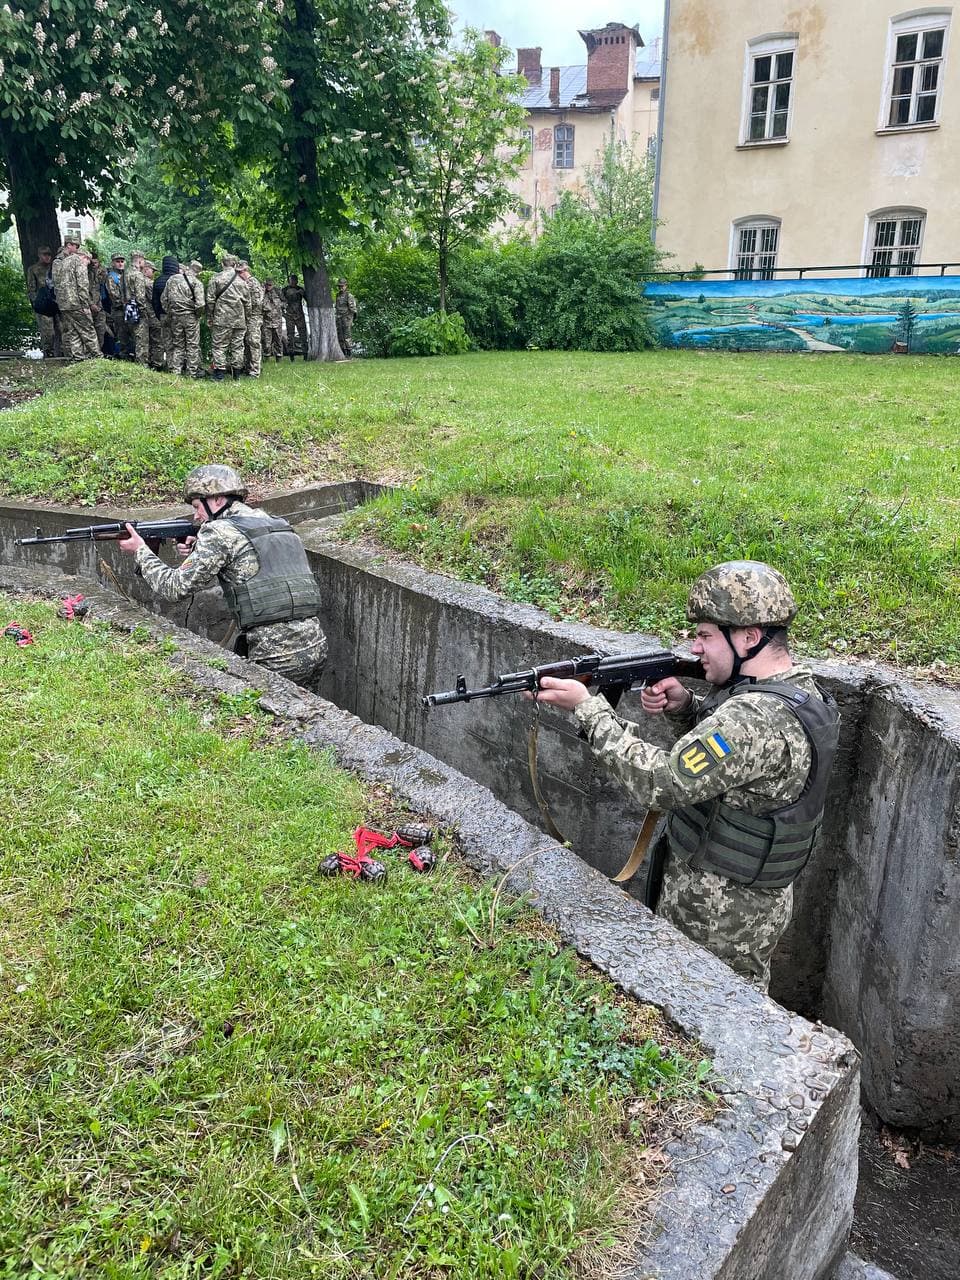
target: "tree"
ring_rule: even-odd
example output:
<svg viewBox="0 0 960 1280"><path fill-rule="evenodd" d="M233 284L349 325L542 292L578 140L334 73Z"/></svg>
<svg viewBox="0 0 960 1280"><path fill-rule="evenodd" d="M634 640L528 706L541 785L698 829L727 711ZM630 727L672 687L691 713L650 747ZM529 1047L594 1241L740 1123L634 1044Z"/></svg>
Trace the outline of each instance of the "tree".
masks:
<svg viewBox="0 0 960 1280"><path fill-rule="evenodd" d="M288 106L278 114L275 128L232 148L218 188L225 216L267 257L285 259L303 270L310 328L311 358L340 359L327 264L328 245L339 235L362 226L377 228L403 198L413 195L416 137L426 133L436 112L439 90L437 49L448 36L448 14L441 0L324 0L322 8L312 0L289 0L281 19L273 53L291 87Z"/></svg>
<svg viewBox="0 0 960 1280"><path fill-rule="evenodd" d="M638 157L630 143L616 140L612 135L605 144L597 163L587 169L584 180L586 205L599 217L631 232L645 229L648 234L652 232L654 167L646 155Z"/></svg>
<svg viewBox="0 0 960 1280"><path fill-rule="evenodd" d="M519 131L525 117L519 98L525 82L518 76L503 72L510 52L504 47L495 47L476 31L467 30L461 47L448 53L442 65L439 108L429 133L420 141L418 169L423 191L414 218L426 241L437 255L440 311L446 311L449 257L452 249L461 244L475 242L509 208L514 199L507 185L521 165L526 147Z"/></svg>
<svg viewBox="0 0 960 1280"><path fill-rule="evenodd" d="M907 352L910 351L914 328L918 318L919 313L912 299L907 298L900 309L898 324L899 340L904 346Z"/></svg>
<svg viewBox="0 0 960 1280"><path fill-rule="evenodd" d="M113 233L126 244L150 246L154 251L175 254L181 261L196 256L206 263L213 259L218 248L245 258L249 256L248 244L232 225L225 221L217 206L212 186L202 177L194 180L194 192L167 170L158 147L148 144L139 151L135 160L124 169L122 180L105 197L102 210L106 237Z"/></svg>
<svg viewBox="0 0 960 1280"><path fill-rule="evenodd" d="M16 221L24 268L35 259L38 243L59 244L57 205L86 211L120 182L129 153L150 133L178 144L180 158L191 174L218 138L240 139L247 130L259 132L268 126L271 112L284 103L284 86L270 44L285 0L177 0L166 16L159 0L28 0L21 7L0 7L0 186L10 192L5 222Z"/></svg>

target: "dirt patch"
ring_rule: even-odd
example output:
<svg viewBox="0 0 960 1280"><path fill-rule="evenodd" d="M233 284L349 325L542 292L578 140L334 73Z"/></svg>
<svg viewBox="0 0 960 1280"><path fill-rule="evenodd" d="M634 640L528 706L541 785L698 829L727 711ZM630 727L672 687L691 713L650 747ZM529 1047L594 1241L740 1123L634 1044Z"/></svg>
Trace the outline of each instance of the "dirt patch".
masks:
<svg viewBox="0 0 960 1280"><path fill-rule="evenodd" d="M42 390L35 388L18 388L0 387L0 410L13 408L22 403L38 397L43 394Z"/></svg>

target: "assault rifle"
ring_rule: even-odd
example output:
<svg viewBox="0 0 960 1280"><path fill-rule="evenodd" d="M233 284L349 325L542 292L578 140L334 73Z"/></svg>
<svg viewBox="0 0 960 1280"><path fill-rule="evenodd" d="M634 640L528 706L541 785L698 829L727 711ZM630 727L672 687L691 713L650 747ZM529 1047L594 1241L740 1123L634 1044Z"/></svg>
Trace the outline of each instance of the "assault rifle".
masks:
<svg viewBox="0 0 960 1280"><path fill-rule="evenodd" d="M588 654L498 676L494 684L476 689L468 689L464 675L458 678L455 690L428 694L420 700L424 709L444 705L540 689L543 677L579 680L595 692L602 693L614 707L623 694L635 685L649 685L671 675L683 675L693 678L703 678L703 672L700 663L665 650L642 654L612 655Z"/></svg>
<svg viewBox="0 0 960 1280"><path fill-rule="evenodd" d="M60 535L44 536L38 526L35 537L15 539L16 545L30 545L79 541L118 541L128 537L127 522L148 542L160 542L171 539L181 542L197 534L198 526L190 517L155 521L137 520L68 529Z"/></svg>

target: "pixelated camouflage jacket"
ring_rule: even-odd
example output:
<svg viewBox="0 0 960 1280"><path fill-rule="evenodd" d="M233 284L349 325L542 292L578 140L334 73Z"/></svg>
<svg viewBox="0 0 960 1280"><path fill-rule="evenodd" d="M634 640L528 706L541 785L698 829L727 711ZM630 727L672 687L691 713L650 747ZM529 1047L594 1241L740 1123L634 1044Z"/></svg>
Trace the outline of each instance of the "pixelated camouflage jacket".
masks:
<svg viewBox="0 0 960 1280"><path fill-rule="evenodd" d="M26 277L26 284L28 297L31 302L35 299L40 288L46 285L48 273L50 273L52 282L52 261L49 267L38 261L28 269Z"/></svg>
<svg viewBox="0 0 960 1280"><path fill-rule="evenodd" d="M202 283L195 277L186 275L181 273L170 277L167 281L161 295L161 306L164 312L174 316L186 316L195 319L204 309L204 296Z"/></svg>
<svg viewBox="0 0 960 1280"><path fill-rule="evenodd" d="M682 735L669 751L644 742L635 723L621 720L602 696L593 696L577 706L575 714L595 754L642 807L668 811L720 796L732 807L759 814L793 803L800 795L812 764L811 744L798 719L779 698L761 693L744 693L726 701L698 723L694 724L701 700L696 698L687 713L669 718ZM758 683L791 683L816 696L820 696L811 671L799 665Z"/></svg>
<svg viewBox="0 0 960 1280"><path fill-rule="evenodd" d="M127 274L127 283L129 296L136 302L141 314L141 319L146 319L145 313L151 304L152 283L149 283L143 273L136 268L132 268Z"/></svg>
<svg viewBox="0 0 960 1280"><path fill-rule="evenodd" d="M263 322L267 327L280 329L282 323L283 309L282 299L275 289L270 291L264 290L262 306L263 310Z"/></svg>
<svg viewBox="0 0 960 1280"><path fill-rule="evenodd" d="M262 322L265 292L263 286L252 274L245 282L248 291L250 307L249 321L259 327Z"/></svg>
<svg viewBox="0 0 960 1280"><path fill-rule="evenodd" d="M228 268L213 276L207 284L206 303L207 319L209 324L230 328L245 328L249 310L249 294L245 283L233 268Z"/></svg>
<svg viewBox="0 0 960 1280"><path fill-rule="evenodd" d="M53 262L53 280L57 303L61 310L89 310L90 287L86 261L77 253L67 254L62 251Z"/></svg>
<svg viewBox="0 0 960 1280"><path fill-rule="evenodd" d="M137 569L151 590L163 600L178 601L217 582L220 577L233 584L240 584L254 577L259 569L259 561L251 543L228 518L220 518L200 525L192 553L177 566L169 567L147 547L139 548L135 557ZM317 617L269 624L248 631L250 659L257 661L315 648L324 642L323 632ZM269 519L269 513L235 501L230 508L231 514Z"/></svg>

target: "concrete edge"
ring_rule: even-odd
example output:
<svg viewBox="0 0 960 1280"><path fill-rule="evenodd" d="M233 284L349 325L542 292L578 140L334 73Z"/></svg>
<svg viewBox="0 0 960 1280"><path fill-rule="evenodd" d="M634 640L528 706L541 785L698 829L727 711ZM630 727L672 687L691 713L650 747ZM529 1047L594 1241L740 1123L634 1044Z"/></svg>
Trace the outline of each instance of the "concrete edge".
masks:
<svg viewBox="0 0 960 1280"><path fill-rule="evenodd" d="M851 1043L836 1031L787 1013L578 859L501 805L489 792L433 758L383 731L88 581L53 572L1 567L0 590L54 599L79 590L92 602L92 616L126 631L138 627L177 644L172 660L195 684L217 693L258 688L263 708L316 748L332 748L340 764L372 782L389 783L400 798L458 830L466 858L480 873L506 876L511 891L526 894L566 941L631 994L656 1006L712 1055L728 1107L714 1126L699 1126L668 1149L673 1159L671 1181L656 1201L651 1238L639 1247L628 1275L663 1280L765 1280L790 1275L792 1280L815 1280L829 1273L842 1254L853 1211L859 1122L859 1058Z"/></svg>

